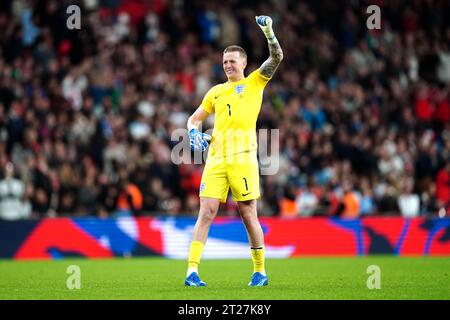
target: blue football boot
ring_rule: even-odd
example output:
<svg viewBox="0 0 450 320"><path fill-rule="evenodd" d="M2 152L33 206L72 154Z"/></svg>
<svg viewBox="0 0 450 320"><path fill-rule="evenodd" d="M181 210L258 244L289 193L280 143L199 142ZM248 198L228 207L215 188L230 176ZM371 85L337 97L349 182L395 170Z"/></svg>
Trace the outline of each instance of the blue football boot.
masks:
<svg viewBox="0 0 450 320"><path fill-rule="evenodd" d="M264 286L268 285L268 277L269 276L265 275L260 274L262 273L257 272L253 273L251 280L248 285L251 286Z"/></svg>
<svg viewBox="0 0 450 320"><path fill-rule="evenodd" d="M200 280L200 279L197 273L196 272L192 272L185 280L185 286L189 286L198 287L206 286L206 283Z"/></svg>

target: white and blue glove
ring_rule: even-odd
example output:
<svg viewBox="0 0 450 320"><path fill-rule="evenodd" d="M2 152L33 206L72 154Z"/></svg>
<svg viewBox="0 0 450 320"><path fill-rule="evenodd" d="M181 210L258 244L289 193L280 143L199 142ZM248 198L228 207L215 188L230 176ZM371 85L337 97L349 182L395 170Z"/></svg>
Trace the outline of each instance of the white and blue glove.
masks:
<svg viewBox="0 0 450 320"><path fill-rule="evenodd" d="M255 19L258 25L261 29L265 35L265 36L269 42L272 42L276 40L272 27L272 20L269 16L265 16L264 15L260 16L256 16Z"/></svg>
<svg viewBox="0 0 450 320"><path fill-rule="evenodd" d="M195 151L204 151L207 149L208 145L208 141L211 140L211 136L207 134L200 132L198 129L194 128L189 131L190 145L192 150Z"/></svg>

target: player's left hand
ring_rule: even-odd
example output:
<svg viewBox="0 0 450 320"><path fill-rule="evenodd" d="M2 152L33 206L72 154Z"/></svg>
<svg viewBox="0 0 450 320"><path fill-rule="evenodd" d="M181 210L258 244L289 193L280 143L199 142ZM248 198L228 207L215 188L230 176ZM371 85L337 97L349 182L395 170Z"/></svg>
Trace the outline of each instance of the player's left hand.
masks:
<svg viewBox="0 0 450 320"><path fill-rule="evenodd" d="M267 39L270 39L274 37L274 35L272 27L272 19L268 16L260 15L262 16L256 16L255 19L258 25L264 33Z"/></svg>

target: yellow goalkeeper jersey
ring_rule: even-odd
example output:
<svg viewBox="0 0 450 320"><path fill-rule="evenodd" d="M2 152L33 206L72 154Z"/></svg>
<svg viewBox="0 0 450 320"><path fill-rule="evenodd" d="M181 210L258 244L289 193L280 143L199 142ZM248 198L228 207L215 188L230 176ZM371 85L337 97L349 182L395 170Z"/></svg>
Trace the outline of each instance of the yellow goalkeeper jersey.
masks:
<svg viewBox="0 0 450 320"><path fill-rule="evenodd" d="M214 126L208 154L208 158L212 158L228 156L246 151L252 151L257 150L256 127L257 120L261 107L263 95L263 91L270 78L265 77L257 69L245 78L235 82L228 82L214 86L207 92L200 106L210 114L214 112Z"/></svg>

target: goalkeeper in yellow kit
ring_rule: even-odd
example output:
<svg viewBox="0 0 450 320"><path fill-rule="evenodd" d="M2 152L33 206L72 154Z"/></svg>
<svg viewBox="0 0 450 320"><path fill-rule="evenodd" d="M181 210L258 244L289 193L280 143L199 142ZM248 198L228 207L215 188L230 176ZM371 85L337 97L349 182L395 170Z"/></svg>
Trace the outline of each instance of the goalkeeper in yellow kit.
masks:
<svg viewBox="0 0 450 320"><path fill-rule="evenodd" d="M272 29L272 19L267 16L257 16L255 21L264 33L268 41L270 56L259 68L245 77L244 70L247 64L247 54L241 47L233 45L226 48L223 53L223 69L228 79L226 83L216 85L207 92L201 104L188 120L187 125L189 133L191 148L196 151L205 151L210 140L210 146L200 186L200 206L199 215L193 231L193 236L189 252L187 277L186 275L185 286L206 286L205 282L201 281L198 274L198 267L210 227L217 213L220 202L225 202L230 188L233 196L233 200L237 202L240 215L247 230L254 269L249 285L254 286L268 285L268 278L265 272L264 259L264 237L257 215L257 200L260 196L259 185L259 170L257 156L256 125L262 102L264 88L275 72L283 57L283 53ZM211 113L215 114L212 137L199 131L199 126Z"/></svg>

